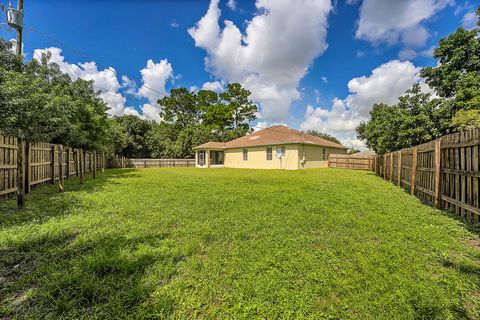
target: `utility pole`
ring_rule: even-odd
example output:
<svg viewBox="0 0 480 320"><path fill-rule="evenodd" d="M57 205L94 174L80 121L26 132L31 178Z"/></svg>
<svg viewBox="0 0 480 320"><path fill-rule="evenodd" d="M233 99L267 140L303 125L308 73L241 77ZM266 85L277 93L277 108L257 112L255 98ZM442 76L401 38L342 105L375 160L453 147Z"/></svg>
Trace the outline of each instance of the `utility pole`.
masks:
<svg viewBox="0 0 480 320"><path fill-rule="evenodd" d="M23 0L18 0L17 7L17 9L20 13L22 17L22 23L17 29L17 37L16 52L17 56L21 56L22 52L22 42L23 22Z"/></svg>
<svg viewBox="0 0 480 320"><path fill-rule="evenodd" d="M24 177L25 169L25 137L18 136L17 139L17 205L19 208L23 208L25 204L25 175ZM7 21L9 25L17 30L16 56L17 55L21 61L22 59L22 46L23 16L23 0L18 0L16 10L10 7L7 11Z"/></svg>

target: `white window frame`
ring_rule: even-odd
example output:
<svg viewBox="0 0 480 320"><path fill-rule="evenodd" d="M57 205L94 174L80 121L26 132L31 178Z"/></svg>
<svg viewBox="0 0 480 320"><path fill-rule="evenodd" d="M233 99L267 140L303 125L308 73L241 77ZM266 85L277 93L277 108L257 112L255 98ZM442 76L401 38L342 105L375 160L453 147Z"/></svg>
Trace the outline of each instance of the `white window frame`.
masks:
<svg viewBox="0 0 480 320"><path fill-rule="evenodd" d="M273 148L271 147L267 147L266 150L266 159L267 161L271 161L273 158Z"/></svg>

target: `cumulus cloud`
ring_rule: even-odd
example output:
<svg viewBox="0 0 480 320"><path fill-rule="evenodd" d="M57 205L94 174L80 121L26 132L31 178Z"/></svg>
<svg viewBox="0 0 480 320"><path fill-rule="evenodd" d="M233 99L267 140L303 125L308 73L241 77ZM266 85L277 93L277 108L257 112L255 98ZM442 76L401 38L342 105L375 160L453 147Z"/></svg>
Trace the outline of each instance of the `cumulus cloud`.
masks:
<svg viewBox="0 0 480 320"><path fill-rule="evenodd" d="M446 6L453 3L453 0L409 0L395 1L373 0L364 0L360 9L360 16L356 33L356 38L374 42L387 42L391 44L396 43L401 40L406 41L411 41L415 31L420 32L421 38L425 38L425 29L421 24Z"/></svg>
<svg viewBox="0 0 480 320"><path fill-rule="evenodd" d="M477 21L478 19L476 13L472 11L473 12L468 12L463 16L462 21L462 25L465 29L470 30L476 27L477 25Z"/></svg>
<svg viewBox="0 0 480 320"><path fill-rule="evenodd" d="M149 59L145 68L140 71L142 78L142 85L137 92L137 96L146 98L149 101L141 106L143 116L148 119L158 122L161 120L159 115L160 107L157 102L160 99L167 95L166 84L169 79L174 79L173 68L167 59L162 60L157 64L153 60Z"/></svg>
<svg viewBox="0 0 480 320"><path fill-rule="evenodd" d="M126 98L121 94L118 91L121 87L117 77L115 69L110 68L99 70L95 62L90 62L75 64L68 63L62 53L62 49L54 47L42 49L34 49L34 59L40 60L42 55L49 52L51 56L51 62L57 63L61 71L68 74L73 80L80 78L88 81L92 80L96 89L100 91L100 98L108 105L110 115L124 115Z"/></svg>
<svg viewBox="0 0 480 320"><path fill-rule="evenodd" d="M137 90L136 82L123 74L120 84L115 69L111 67L99 71L97 64L93 61L89 62L74 64L67 62L64 57L60 48L53 47L44 49L34 49L34 58L40 60L42 55L49 52L51 56L51 62L58 64L61 71L68 74L73 80L80 78L89 81L93 81L95 89L100 91L99 97L109 106L109 114L118 116L123 115L135 115L147 119L158 121L160 120L158 113L159 109L156 103L157 99L163 97L166 93L165 85L167 80L172 77L173 69L166 59L157 64L149 60L146 67L140 71L142 76L142 87ZM120 88L126 94L147 98L149 102L141 106L142 114L132 107L126 106L127 99L123 94L119 92Z"/></svg>
<svg viewBox="0 0 480 320"><path fill-rule="evenodd" d="M219 21L221 13L218 4L218 0L212 0L206 13L196 25L188 30L197 47L203 48L207 53L205 60L207 70L219 79L231 82L239 82L252 92L252 100L261 104L263 117L269 121L278 121L285 120L288 116L291 102L300 97L298 86L300 81L305 75L313 61L326 50L327 17L332 8L330 0L320 0L316 1L308 0L256 0L257 13L251 20L246 22L245 34L232 21L224 20L224 29L220 28Z"/></svg>
<svg viewBox="0 0 480 320"><path fill-rule="evenodd" d="M411 51L415 48L419 48L425 45L429 37L429 32L424 25L425 22L448 5L453 5L455 0L406 0L396 1L374 0L364 0L360 8L360 15L355 36L358 39L366 40L375 44L386 43L391 44L402 43L405 47L403 54L404 59L407 53L412 56Z"/></svg>
<svg viewBox="0 0 480 320"><path fill-rule="evenodd" d="M158 99L163 97L167 94L166 85L167 81L173 77L173 69L171 65L167 59L162 60L158 63L155 63L153 60L149 59L145 68L140 71L142 78L142 85L137 93L140 97L144 97L148 99L150 103L155 103Z"/></svg>
<svg viewBox="0 0 480 320"><path fill-rule="evenodd" d="M205 82L202 87L203 90L210 90L218 93L224 91L224 87L222 83L218 81L213 81L215 82Z"/></svg>
<svg viewBox="0 0 480 320"><path fill-rule="evenodd" d="M303 130L314 129L331 133L338 137L346 146L358 148L362 146L356 137L355 128L363 121L367 120L372 106L376 103L382 103L391 104L395 103L401 95L415 83L421 82L423 91L428 92L432 92L426 84L422 83L419 74L421 68L414 65L408 61L392 60L372 70L371 75L354 78L348 82L349 95L343 99L334 98L330 109L319 107L315 108L311 105L307 106L304 122L300 125Z"/></svg>

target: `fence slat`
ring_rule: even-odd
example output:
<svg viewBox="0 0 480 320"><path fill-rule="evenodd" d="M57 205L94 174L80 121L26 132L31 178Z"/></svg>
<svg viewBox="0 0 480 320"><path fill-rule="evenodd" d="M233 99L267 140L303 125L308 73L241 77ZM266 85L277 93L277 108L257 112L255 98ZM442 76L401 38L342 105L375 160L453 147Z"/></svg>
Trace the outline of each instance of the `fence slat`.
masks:
<svg viewBox="0 0 480 320"><path fill-rule="evenodd" d="M480 223L480 129L473 130L451 134L427 143L393 153L375 156L374 162L379 167L374 169L377 174L387 180L392 180L405 188L409 187L410 193L440 209L452 210L470 222ZM399 173L391 173L394 166ZM392 162L393 157L398 157L393 166ZM410 178L404 172L408 172Z"/></svg>

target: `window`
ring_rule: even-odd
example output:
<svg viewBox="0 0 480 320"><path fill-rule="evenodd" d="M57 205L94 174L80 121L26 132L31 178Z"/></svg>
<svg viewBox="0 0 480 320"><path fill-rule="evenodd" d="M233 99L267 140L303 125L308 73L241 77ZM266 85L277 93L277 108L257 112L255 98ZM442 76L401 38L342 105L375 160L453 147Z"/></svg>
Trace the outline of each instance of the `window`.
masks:
<svg viewBox="0 0 480 320"><path fill-rule="evenodd" d="M266 151L266 159L268 160L272 160L272 148L267 148Z"/></svg>
<svg viewBox="0 0 480 320"><path fill-rule="evenodd" d="M277 156L276 154L277 158L284 158L285 156L285 147L277 147L276 152Z"/></svg>
<svg viewBox="0 0 480 320"><path fill-rule="evenodd" d="M246 161L248 160L248 149L243 149L243 160Z"/></svg>
<svg viewBox="0 0 480 320"><path fill-rule="evenodd" d="M327 149L323 148L323 160L327 160L326 155L326 150Z"/></svg>
<svg viewBox="0 0 480 320"><path fill-rule="evenodd" d="M204 166L205 164L205 150L201 150L199 151L198 152L198 165L200 166Z"/></svg>

